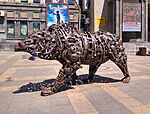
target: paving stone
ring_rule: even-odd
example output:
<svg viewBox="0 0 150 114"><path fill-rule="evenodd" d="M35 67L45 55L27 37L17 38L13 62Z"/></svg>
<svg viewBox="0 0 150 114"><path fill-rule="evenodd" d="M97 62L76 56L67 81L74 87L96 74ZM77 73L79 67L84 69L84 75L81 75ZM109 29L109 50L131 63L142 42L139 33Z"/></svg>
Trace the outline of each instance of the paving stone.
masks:
<svg viewBox="0 0 150 114"><path fill-rule="evenodd" d="M0 110L0 114L49 114L47 113L54 114L74 114L77 112L83 112L89 114L95 114L99 113L106 114L132 114L134 111L142 113L142 112L147 113L150 108L150 85L149 87L150 80L149 76L150 76L149 68L150 64L150 57L132 56L128 56L128 65L131 77L130 83L126 84L119 82L114 82L113 79L120 79L124 76L120 70L113 62L109 61L101 66L98 70L94 78L96 83L92 84L87 84L79 86L79 85L75 86L73 90L65 89L64 88L59 92L55 94L45 97L40 97L40 89L38 89L38 85L42 83L47 84L55 80L52 80L57 76L58 72L61 67L60 63L56 61L48 61L37 58L35 61L28 61L29 54L23 52L19 53L11 53L14 57L9 58L7 53L3 52L5 53L0 54L0 60L9 60L3 64L1 64L0 69L0 73L3 73L10 68L17 70L9 76L6 76L7 80L3 82L0 82L0 103L1 101ZM111 94L107 91L102 88L106 86L113 87L111 93L114 88L122 93L119 94L127 96L131 101L130 103L127 98L127 102L126 104L125 99L117 98L118 93ZM77 73L81 79L88 76L88 65L83 65L83 68L78 71ZM69 100L67 92L79 92L75 87L81 88L82 98L79 93L77 97L71 96L73 100ZM32 87L32 85L36 85L36 88L32 88L32 92L29 92L28 87ZM141 105L136 107L134 103L137 103ZM22 60L22 55L27 56ZM19 92L17 91L19 86L21 87ZM83 102L83 95L86 102ZM75 104L72 103L76 100L77 103ZM134 106L133 109L128 105ZM21 62L16 62L17 60L21 60ZM92 105L87 105L88 102ZM2 79L0 76L0 80Z"/></svg>
<svg viewBox="0 0 150 114"><path fill-rule="evenodd" d="M46 73L45 68L35 68L27 69L23 68L25 69L17 69L15 73L14 72L13 76L16 77L20 76L18 77L23 76L31 76L29 77L34 76L39 76L46 75ZM53 67L52 69L54 70Z"/></svg>
<svg viewBox="0 0 150 114"><path fill-rule="evenodd" d="M149 98L150 94L150 85L149 87L150 80L137 80L139 81L135 81L135 82L130 84L130 86L126 87L128 86L120 87L119 87L122 91L126 93L135 99L146 105L150 104L150 96Z"/></svg>
<svg viewBox="0 0 150 114"><path fill-rule="evenodd" d="M88 91L84 92L89 101L92 103L94 108L100 113L104 113L109 114L113 113L114 114L119 114L125 112L131 114L129 113L133 113L122 104L106 92L102 89L94 91L90 90L92 91ZM119 109L123 109L122 111Z"/></svg>
<svg viewBox="0 0 150 114"><path fill-rule="evenodd" d="M52 104L52 106L60 106L69 105L70 103L69 99L67 98L59 98L55 99L52 99L50 100Z"/></svg>
<svg viewBox="0 0 150 114"><path fill-rule="evenodd" d="M61 106L53 107L52 114L76 114L74 110L71 105L64 105L66 106Z"/></svg>
<svg viewBox="0 0 150 114"><path fill-rule="evenodd" d="M35 108L38 108L36 109L41 108L48 107L46 108L51 107L52 107L52 102L51 104L50 100L46 99L48 100L41 100L37 99L39 100L33 100L35 101L31 100L30 104L31 102L31 110Z"/></svg>
<svg viewBox="0 0 150 114"><path fill-rule="evenodd" d="M13 102L16 103L21 103L28 102L32 101L32 98L30 94L28 93L20 93L12 95L14 96Z"/></svg>
<svg viewBox="0 0 150 114"><path fill-rule="evenodd" d="M10 59L8 59L8 61L1 65L0 66L0 75L3 73L16 62L19 58L18 56L15 56Z"/></svg>
<svg viewBox="0 0 150 114"><path fill-rule="evenodd" d="M150 72L148 71L144 71L144 69L141 73L140 71L138 72L130 72L131 80L132 78L132 76L141 76L145 75L150 76ZM144 73L143 74L143 72L144 72Z"/></svg>
<svg viewBox="0 0 150 114"><path fill-rule="evenodd" d="M95 109L100 113L98 114L134 114L134 113L127 109L125 109L119 105L117 104L115 103L117 102L112 102L108 104L105 104L105 106L99 105L94 105ZM110 104L114 104L115 105L110 105Z"/></svg>

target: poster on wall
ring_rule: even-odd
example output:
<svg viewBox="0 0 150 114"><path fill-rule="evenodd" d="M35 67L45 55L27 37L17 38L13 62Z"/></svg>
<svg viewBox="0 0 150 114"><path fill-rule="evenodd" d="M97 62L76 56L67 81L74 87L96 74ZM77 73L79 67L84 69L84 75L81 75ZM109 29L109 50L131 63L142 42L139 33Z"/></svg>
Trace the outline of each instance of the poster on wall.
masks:
<svg viewBox="0 0 150 114"><path fill-rule="evenodd" d="M56 3L65 3L72 4L73 5L75 1L78 5L79 4L79 0L45 0L46 2L47 4L47 2Z"/></svg>
<svg viewBox="0 0 150 114"><path fill-rule="evenodd" d="M28 26L27 22L23 21L21 21L20 24L20 37L26 37L28 34Z"/></svg>
<svg viewBox="0 0 150 114"><path fill-rule="evenodd" d="M53 24L68 23L69 21L69 15L68 8L68 4L60 3L47 3L47 28L51 26Z"/></svg>
<svg viewBox="0 0 150 114"><path fill-rule="evenodd" d="M140 32L141 30L141 4L139 3L123 3L123 31L127 32L125 31L130 32L130 31L133 32L131 31L135 32L133 31L137 32L135 31Z"/></svg>

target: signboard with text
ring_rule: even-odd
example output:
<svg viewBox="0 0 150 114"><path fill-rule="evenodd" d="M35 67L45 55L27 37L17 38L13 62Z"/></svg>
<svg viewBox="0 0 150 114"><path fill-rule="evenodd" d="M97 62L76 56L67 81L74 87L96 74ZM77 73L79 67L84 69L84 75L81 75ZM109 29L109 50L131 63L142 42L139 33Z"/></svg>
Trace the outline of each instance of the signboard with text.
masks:
<svg viewBox="0 0 150 114"><path fill-rule="evenodd" d="M98 17L97 22L99 27L102 26L106 25L105 24L105 18L101 17Z"/></svg>

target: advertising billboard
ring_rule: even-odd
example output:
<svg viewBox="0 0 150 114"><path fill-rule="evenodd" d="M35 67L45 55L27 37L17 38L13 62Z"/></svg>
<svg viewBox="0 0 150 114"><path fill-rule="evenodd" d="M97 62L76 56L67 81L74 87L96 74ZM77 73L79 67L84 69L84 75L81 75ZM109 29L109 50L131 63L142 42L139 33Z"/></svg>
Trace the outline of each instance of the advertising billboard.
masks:
<svg viewBox="0 0 150 114"><path fill-rule="evenodd" d="M136 31L140 32L141 30L141 4L139 3L123 3L123 31L133 32L135 31L136 33Z"/></svg>
<svg viewBox="0 0 150 114"><path fill-rule="evenodd" d="M60 3L47 3L47 28L53 24L68 23L69 21L69 15L68 4Z"/></svg>

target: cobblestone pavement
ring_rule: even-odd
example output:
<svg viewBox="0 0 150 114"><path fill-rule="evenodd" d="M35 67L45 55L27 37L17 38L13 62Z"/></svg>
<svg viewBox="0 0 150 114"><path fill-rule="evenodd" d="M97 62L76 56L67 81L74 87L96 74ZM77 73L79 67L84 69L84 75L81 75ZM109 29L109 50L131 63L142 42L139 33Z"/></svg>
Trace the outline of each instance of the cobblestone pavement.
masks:
<svg viewBox="0 0 150 114"><path fill-rule="evenodd" d="M26 53L22 52L5 52L1 51L0 54L0 104L0 114L62 114L135 114L150 114L150 56L128 56L128 65L131 77L130 83L126 84L122 83L117 79L122 79L123 75L117 66L113 62L109 61L101 66L98 70L95 76L95 80L93 84L86 84L74 86L72 90L64 86L58 93L45 97L40 96L40 85L46 86L52 82L55 78L61 66L57 61L52 61L42 60L38 58L34 61L27 60L30 55ZM88 66L82 66L84 67L77 72L77 73L81 79L86 77L88 73Z"/></svg>

